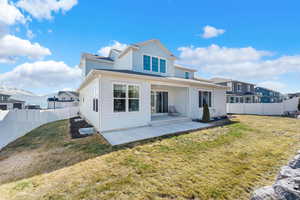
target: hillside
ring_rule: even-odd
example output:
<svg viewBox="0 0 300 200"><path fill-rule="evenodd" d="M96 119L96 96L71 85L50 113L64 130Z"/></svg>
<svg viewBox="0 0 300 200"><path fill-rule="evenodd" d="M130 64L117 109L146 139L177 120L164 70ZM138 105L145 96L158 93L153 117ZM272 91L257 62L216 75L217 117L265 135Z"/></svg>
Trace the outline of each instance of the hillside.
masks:
<svg viewBox="0 0 300 200"><path fill-rule="evenodd" d="M190 133L121 148L112 148L103 141L100 136L95 135L91 137L76 139L70 139L68 133L68 120L48 124L33 131L11 144L0 152L0 199L24 200L51 199L59 200L66 199L78 200L83 199L218 199L248 199L251 192L254 188L272 183L280 166L286 163L300 146L299 138L300 134L300 120L275 117L245 116L237 116L230 125Z"/></svg>

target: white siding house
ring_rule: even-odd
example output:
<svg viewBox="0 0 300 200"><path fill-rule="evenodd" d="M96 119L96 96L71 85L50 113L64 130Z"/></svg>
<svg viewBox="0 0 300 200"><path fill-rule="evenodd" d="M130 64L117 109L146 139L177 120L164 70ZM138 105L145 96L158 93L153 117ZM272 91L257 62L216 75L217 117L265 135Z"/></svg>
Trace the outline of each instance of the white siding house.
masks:
<svg viewBox="0 0 300 200"><path fill-rule="evenodd" d="M211 116L217 117L226 115L226 93L227 87L214 84L204 79L199 80L194 77L195 70L174 64L176 57L161 44L159 40L151 40L129 46L122 51L111 50L109 57L104 57L88 54L83 54L81 58L80 66L84 72L84 79L78 90L80 98L80 113L88 121L95 126L96 129L101 132L127 128L152 125L153 121L164 116L172 117L176 115L184 117L189 120L202 118L203 106L204 103L209 104ZM108 59L110 64L110 67L107 64ZM88 64L93 62L93 68L91 64Z"/></svg>

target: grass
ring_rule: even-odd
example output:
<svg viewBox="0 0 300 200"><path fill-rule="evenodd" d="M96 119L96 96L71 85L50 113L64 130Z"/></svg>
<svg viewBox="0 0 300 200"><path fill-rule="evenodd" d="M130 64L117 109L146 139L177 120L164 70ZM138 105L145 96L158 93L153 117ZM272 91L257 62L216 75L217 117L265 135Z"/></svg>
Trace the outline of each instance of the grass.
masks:
<svg viewBox="0 0 300 200"><path fill-rule="evenodd" d="M110 148L101 138L96 136L72 140L68 138L66 131L68 125L67 121L56 122L39 128L10 145L0 153L0 166L9 159L24 152L29 153L35 152L47 155L47 159L42 156L37 166L31 163L29 173L13 173L9 176L3 176L0 169L0 199L24 200L47 199L72 199L76 200L83 199L89 200L96 199L249 199L249 195L255 188L272 183L281 165L285 164L300 146L300 120L275 117L249 116L242 115L232 119L235 123L222 127L218 127L145 143L127 148ZM4 182L2 177L6 178Z"/></svg>

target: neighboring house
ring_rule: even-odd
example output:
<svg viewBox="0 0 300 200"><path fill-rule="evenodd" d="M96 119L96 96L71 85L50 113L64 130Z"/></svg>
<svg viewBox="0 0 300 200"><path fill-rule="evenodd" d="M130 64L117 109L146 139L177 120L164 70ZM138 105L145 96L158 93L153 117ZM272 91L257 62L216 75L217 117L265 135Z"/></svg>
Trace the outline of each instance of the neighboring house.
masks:
<svg viewBox="0 0 300 200"><path fill-rule="evenodd" d="M40 110L41 109L40 105L27 105L26 104L25 109L32 110Z"/></svg>
<svg viewBox="0 0 300 200"><path fill-rule="evenodd" d="M79 95L77 92L71 91L59 91L57 95L58 96L51 97L53 98L48 98L47 103L48 101L48 109L55 109L71 107L78 106L79 102Z"/></svg>
<svg viewBox="0 0 300 200"><path fill-rule="evenodd" d="M105 57L89 54L82 54L79 67L83 70L84 79L78 90L80 98L80 114L99 131L105 131L150 125L162 119L181 117L188 120L202 117L203 107L205 103L209 105L210 111L212 117L222 116L226 115L226 86L218 85L204 79L196 79L194 75L195 70L179 65L174 64L176 58L168 49L163 46L159 40L149 40L144 42L127 46L123 51L112 49L107 57Z"/></svg>
<svg viewBox="0 0 300 200"><path fill-rule="evenodd" d="M229 87L228 91L226 92L227 94L227 103L259 103L260 101L259 95L256 94L255 89L255 85L253 84L239 81L230 79L218 78L213 78L210 80L217 84L227 86Z"/></svg>
<svg viewBox="0 0 300 200"><path fill-rule="evenodd" d="M255 88L256 94L258 94L260 98L260 102L263 103L277 103L282 102L283 99L281 93L273 90L262 87L257 87Z"/></svg>
<svg viewBox="0 0 300 200"><path fill-rule="evenodd" d="M300 97L300 92L296 93L291 93L287 94L288 99L291 99L295 97Z"/></svg>
<svg viewBox="0 0 300 200"><path fill-rule="evenodd" d="M10 98L10 95L4 94L0 94L0 110L7 110L20 109L24 109L25 102L23 101L17 100Z"/></svg>

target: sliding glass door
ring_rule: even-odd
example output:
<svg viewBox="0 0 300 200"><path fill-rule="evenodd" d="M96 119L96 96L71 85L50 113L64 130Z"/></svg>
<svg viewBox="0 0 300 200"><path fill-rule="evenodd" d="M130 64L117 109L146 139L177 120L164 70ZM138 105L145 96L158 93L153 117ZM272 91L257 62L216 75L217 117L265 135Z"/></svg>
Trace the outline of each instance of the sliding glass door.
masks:
<svg viewBox="0 0 300 200"><path fill-rule="evenodd" d="M164 91L151 91L151 110L152 114L158 113L156 114L163 113L168 113L168 92Z"/></svg>

